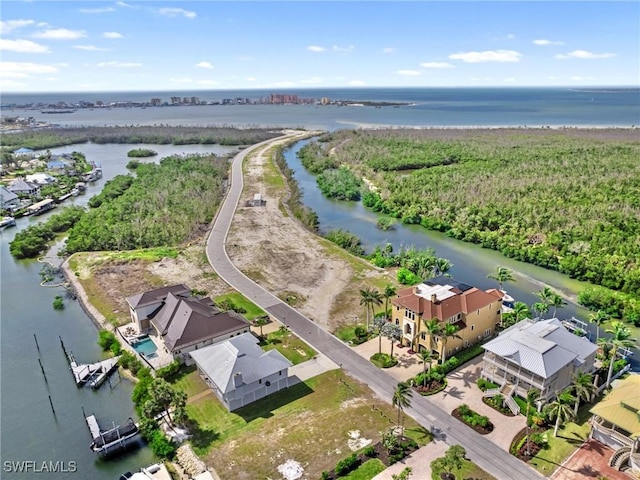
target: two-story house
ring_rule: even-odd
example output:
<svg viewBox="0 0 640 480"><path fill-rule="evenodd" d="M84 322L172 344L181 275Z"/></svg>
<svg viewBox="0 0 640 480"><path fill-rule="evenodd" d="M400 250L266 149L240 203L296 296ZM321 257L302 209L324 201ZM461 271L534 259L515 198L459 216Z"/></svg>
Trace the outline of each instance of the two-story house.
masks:
<svg viewBox="0 0 640 480"><path fill-rule="evenodd" d="M197 366L201 376L225 406L231 411L235 410L266 396L289 387L288 370L293 364L276 350L263 351L258 344L258 340L252 333L245 333L227 340L190 353Z"/></svg>
<svg viewBox="0 0 640 480"><path fill-rule="evenodd" d="M445 276L439 276L421 284L398 291L397 297L391 299L392 309L392 321L402 328L402 343L418 351L428 349L442 357L445 349L447 358L459 351L494 335L496 327L501 322L502 302L503 293L495 289L481 290ZM435 318L441 327L448 323L458 327L457 336L448 338L444 341L441 335L431 335L424 324Z"/></svg>
<svg viewBox="0 0 640 480"><path fill-rule="evenodd" d="M570 385L578 372L593 372L597 346L586 338L578 336L568 331L558 319L548 319L543 321L524 320L506 329L496 338L483 345L484 350L482 377L500 385L504 396L515 394L525 398L529 389L534 388L540 390L539 406L553 400L556 396Z"/></svg>

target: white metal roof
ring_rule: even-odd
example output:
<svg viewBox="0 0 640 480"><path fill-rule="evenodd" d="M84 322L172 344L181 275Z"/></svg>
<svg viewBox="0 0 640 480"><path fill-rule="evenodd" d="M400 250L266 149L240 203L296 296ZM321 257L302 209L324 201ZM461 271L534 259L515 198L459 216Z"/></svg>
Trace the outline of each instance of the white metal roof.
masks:
<svg viewBox="0 0 640 480"><path fill-rule="evenodd" d="M453 287L450 285L428 285L423 283L416 286L416 295L420 296L431 301L432 295L436 295L436 299L439 301L452 297L456 295L456 293L452 292Z"/></svg>
<svg viewBox="0 0 640 480"><path fill-rule="evenodd" d="M580 365L584 363L585 359L594 353L599 348L584 337L579 337L565 329L557 318L536 322L525 320L514 325L503 332L496 338L486 343L483 348L544 378L548 378L571 362Z"/></svg>

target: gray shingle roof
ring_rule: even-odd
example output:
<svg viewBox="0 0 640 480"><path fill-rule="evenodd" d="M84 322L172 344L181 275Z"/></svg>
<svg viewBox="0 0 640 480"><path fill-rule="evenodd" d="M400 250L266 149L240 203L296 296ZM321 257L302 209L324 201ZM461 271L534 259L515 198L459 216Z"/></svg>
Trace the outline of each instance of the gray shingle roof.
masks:
<svg viewBox="0 0 640 480"><path fill-rule="evenodd" d="M126 299L130 306L135 309L141 307L155 303L161 302L170 292L179 296L186 296L190 295L190 289L183 284L178 284L164 287L131 296Z"/></svg>
<svg viewBox="0 0 640 480"><path fill-rule="evenodd" d="M282 370L288 369L293 364L276 350L264 351L259 347L257 338L252 333L246 333L218 343L189 353L199 367L218 388L225 394L235 390L234 377L240 373L243 384L250 384L274 374Z"/></svg>
<svg viewBox="0 0 640 480"><path fill-rule="evenodd" d="M571 362L578 366L584 363L585 359L594 353L598 347L583 337L579 337L565 329L557 318L536 322L525 320L514 325L503 332L496 338L484 344L483 348L544 378L548 378Z"/></svg>

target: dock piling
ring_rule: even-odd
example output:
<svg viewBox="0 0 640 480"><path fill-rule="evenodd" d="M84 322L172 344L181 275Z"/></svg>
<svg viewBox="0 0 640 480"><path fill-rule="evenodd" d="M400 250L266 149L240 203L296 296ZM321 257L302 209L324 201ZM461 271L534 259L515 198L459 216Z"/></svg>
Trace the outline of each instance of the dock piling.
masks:
<svg viewBox="0 0 640 480"><path fill-rule="evenodd" d="M48 395L49 401L54 417L56 416L56 413L52 402L51 395Z"/></svg>
<svg viewBox="0 0 640 480"><path fill-rule="evenodd" d="M48 383L48 381L40 358L38 358L38 362L42 373L45 380L45 383Z"/></svg>
<svg viewBox="0 0 640 480"><path fill-rule="evenodd" d="M35 333L33 334L35 342L38 352L40 352L40 351L36 335Z"/></svg>

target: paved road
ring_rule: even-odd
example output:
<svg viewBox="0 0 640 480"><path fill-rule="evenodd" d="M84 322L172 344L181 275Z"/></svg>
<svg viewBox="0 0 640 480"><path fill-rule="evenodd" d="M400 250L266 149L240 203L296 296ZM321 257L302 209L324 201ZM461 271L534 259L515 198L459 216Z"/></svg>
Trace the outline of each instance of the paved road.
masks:
<svg viewBox="0 0 640 480"><path fill-rule="evenodd" d="M243 189L242 164L248 154L268 147L273 140L260 143L239 153L235 158L232 165L231 187L219 211L207 242L206 251L209 261L220 277L233 287L287 326L297 335L338 364L351 376L368 385L382 400L390 402L397 381L354 352L342 342L315 324L309 319L248 278L234 266L226 252L225 243L228 232ZM543 478L539 473L472 430L432 403L427 398L416 395L411 399L412 406L405 411L422 425L440 432L439 438L450 445L457 444L463 445L467 452L468 458L500 480L530 480ZM505 432L505 435L512 436L516 432Z"/></svg>

